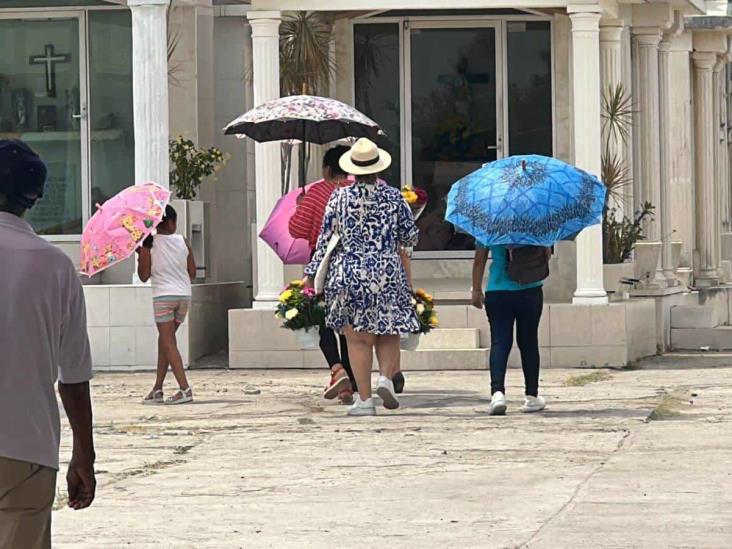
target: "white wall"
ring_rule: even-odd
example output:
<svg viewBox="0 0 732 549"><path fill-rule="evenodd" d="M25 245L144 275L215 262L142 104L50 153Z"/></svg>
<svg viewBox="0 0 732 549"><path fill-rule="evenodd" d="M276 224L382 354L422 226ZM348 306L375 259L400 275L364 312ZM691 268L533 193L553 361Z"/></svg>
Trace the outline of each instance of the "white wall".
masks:
<svg viewBox="0 0 732 549"><path fill-rule="evenodd" d="M215 217L211 220L214 227L213 232L217 239L213 249L217 263L218 276L221 281L240 280L252 284L252 258L250 222L254 222L254 177L250 172L253 165L253 148L248 140L240 140L232 136L224 136L221 128L251 107L252 99L251 84L246 74L246 56L250 48L250 28L243 17L216 17L214 21L214 42L215 62L213 74L214 84L214 145L231 155L229 162L214 184L216 195Z"/></svg>

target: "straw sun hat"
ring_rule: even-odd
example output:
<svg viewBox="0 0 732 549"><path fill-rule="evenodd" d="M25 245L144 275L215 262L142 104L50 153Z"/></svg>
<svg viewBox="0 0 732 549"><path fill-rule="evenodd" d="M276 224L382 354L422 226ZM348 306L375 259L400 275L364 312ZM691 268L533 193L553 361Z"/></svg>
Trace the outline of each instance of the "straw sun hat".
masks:
<svg viewBox="0 0 732 549"><path fill-rule="evenodd" d="M375 143L366 138L360 138L352 147L350 151L341 156L339 163L342 169L348 173L356 176L361 175L377 174L385 170L391 165L392 159L389 153L377 147Z"/></svg>

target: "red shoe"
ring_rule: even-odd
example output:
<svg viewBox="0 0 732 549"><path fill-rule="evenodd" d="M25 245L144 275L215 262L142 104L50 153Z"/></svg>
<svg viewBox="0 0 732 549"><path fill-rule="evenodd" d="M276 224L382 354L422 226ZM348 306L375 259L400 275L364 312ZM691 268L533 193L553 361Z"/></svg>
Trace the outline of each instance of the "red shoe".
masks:
<svg viewBox="0 0 732 549"><path fill-rule="evenodd" d="M335 399L344 389L350 389L350 381L343 368L341 367L332 372L329 385L324 389L323 397L328 400Z"/></svg>

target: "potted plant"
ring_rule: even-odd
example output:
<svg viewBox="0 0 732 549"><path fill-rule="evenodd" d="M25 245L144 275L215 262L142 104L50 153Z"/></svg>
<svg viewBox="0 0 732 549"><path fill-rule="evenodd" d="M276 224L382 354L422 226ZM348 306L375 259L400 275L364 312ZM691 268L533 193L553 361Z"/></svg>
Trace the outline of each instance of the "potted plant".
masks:
<svg viewBox="0 0 732 549"><path fill-rule="evenodd" d="M292 330L295 334L301 348L305 350L318 348L319 342L319 328L325 324L325 311L323 305L312 288L304 288L302 281L296 280L290 283L279 296L279 301L275 314L277 318L283 321L282 328Z"/></svg>
<svg viewBox="0 0 732 549"><path fill-rule="evenodd" d="M215 147L207 148L199 148L189 139L180 136L174 140L171 140L169 145L170 165L170 187L178 199L191 201L196 200L199 188L205 180L214 175L223 168L230 157Z"/></svg>
<svg viewBox="0 0 732 549"><path fill-rule="evenodd" d="M654 216L654 208L648 201L642 205L641 209L635 212L632 219L625 215L619 216L614 208L608 209L604 216L602 225L603 233L603 261L606 266L606 274L609 266L617 266L621 267L614 278L608 277L608 283L617 287L621 279L631 277L642 278L647 268L654 273L660 251L660 243L645 243L644 228L646 221ZM635 270L633 265L627 262L631 257L634 251L637 251ZM628 266L628 272L622 267Z"/></svg>
<svg viewBox="0 0 732 549"><path fill-rule="evenodd" d="M439 326L439 319L434 306L433 297L423 289L418 289L414 294L412 302L414 306L419 321L420 327L419 331L411 334L402 334L401 339L400 346L402 350L413 351L417 349L422 334L426 334Z"/></svg>
<svg viewBox="0 0 732 549"><path fill-rule="evenodd" d="M321 12L313 11L296 11L286 13L283 17L279 32L280 90L281 96L325 94L335 69L335 60L331 49L334 39L332 27L332 20ZM282 195L289 191L292 168L292 156L294 141L281 143L282 172ZM298 156L298 179L300 187L304 185L312 153L312 148L310 144L301 141Z"/></svg>

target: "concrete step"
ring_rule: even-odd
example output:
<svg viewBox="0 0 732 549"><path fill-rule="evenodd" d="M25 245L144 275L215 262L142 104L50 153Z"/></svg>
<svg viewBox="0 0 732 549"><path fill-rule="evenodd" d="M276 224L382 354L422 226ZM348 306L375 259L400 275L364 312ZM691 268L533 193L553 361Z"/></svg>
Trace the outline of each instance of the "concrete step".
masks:
<svg viewBox="0 0 732 549"><path fill-rule="evenodd" d="M710 307L691 305L685 305L683 306L675 306L671 308L671 327L679 329L691 329L716 328L718 324L714 308Z"/></svg>
<svg viewBox="0 0 732 549"><path fill-rule="evenodd" d="M419 350L411 352L401 352L401 367L404 371L435 370L483 370L487 369L489 352L487 349L455 349L451 350Z"/></svg>
<svg viewBox="0 0 732 549"><path fill-rule="evenodd" d="M480 347L479 343L480 333L478 329L462 328L445 329L439 328L421 337L418 350L443 350L466 349L477 349Z"/></svg>
<svg viewBox="0 0 732 549"><path fill-rule="evenodd" d="M710 350L715 351L732 350L732 327L728 326L721 326L712 328L672 328L671 333L671 347L675 350Z"/></svg>

